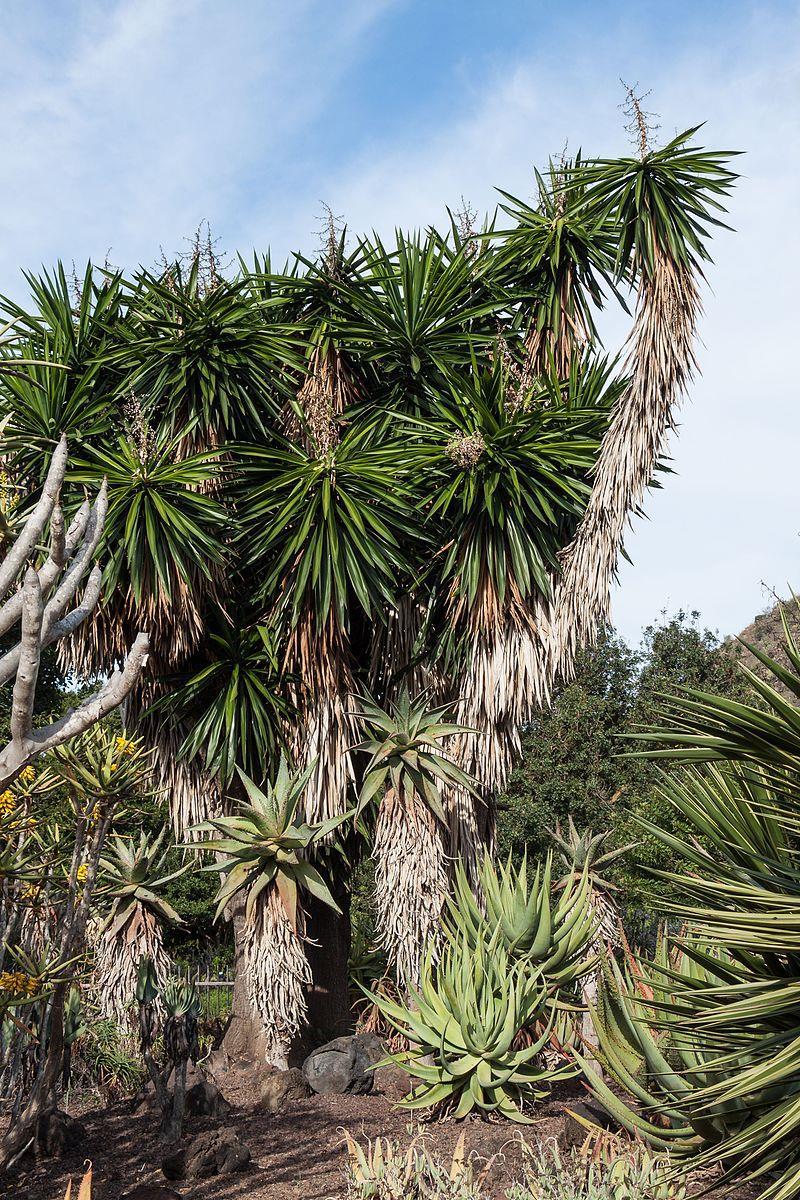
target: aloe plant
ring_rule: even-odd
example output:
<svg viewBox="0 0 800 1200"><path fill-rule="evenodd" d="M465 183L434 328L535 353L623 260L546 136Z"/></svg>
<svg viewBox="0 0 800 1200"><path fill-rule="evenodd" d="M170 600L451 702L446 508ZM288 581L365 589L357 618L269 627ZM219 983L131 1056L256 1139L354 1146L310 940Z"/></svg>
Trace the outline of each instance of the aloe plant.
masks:
<svg viewBox="0 0 800 1200"><path fill-rule="evenodd" d="M291 1039L301 1026L307 1011L305 990L311 979L303 944L305 919L301 893L307 892L335 911L340 911L325 881L308 859L314 848L346 819L347 813L313 825L297 816L314 764L293 775L282 756L275 781L263 790L240 770L248 801L238 801L233 814L201 823L199 832L216 834L196 844L218 857L202 869L222 875L215 912L218 919L228 906L243 896L242 913L245 929L245 971L250 999L263 1024L266 1060L284 1068Z"/></svg>
<svg viewBox="0 0 800 1200"><path fill-rule="evenodd" d="M152 961L160 984L170 975L171 965L163 944L163 926L181 924L181 916L159 892L189 869L192 864L188 861L174 870L169 869L170 843L165 829L153 839L143 832L138 838L115 836L110 839L100 863L98 898L101 907L111 901L107 914L96 929L96 969L94 985L101 1015L125 1025L140 961L146 957Z"/></svg>
<svg viewBox="0 0 800 1200"><path fill-rule="evenodd" d="M425 693L412 699L407 686L385 710L367 698L360 701L362 719L369 736L357 748L368 754L358 808L359 812L377 795L379 799L374 838L376 920L378 937L401 984L416 983L426 949L438 939L442 912L450 888L444 839L448 823L441 796L443 788L472 794L472 780L451 760L447 749L453 738L467 730L447 719L447 707L433 706Z"/></svg>
<svg viewBox="0 0 800 1200"><path fill-rule="evenodd" d="M499 937L472 945L467 937L449 937L437 962L428 954L418 989L411 987L408 1007L377 995L374 1001L396 1031L408 1039L409 1049L392 1057L419 1083L402 1105L411 1109L443 1106L459 1119L476 1109L483 1112L497 1112L515 1122L530 1122L526 1109L547 1094L552 1083L575 1073L570 1063L549 1069L544 1056L554 1025L554 1013L548 1013L548 986L542 974L521 962L512 962ZM517 1042L522 1031L537 1029L537 1035L521 1048Z"/></svg>
<svg viewBox="0 0 800 1200"><path fill-rule="evenodd" d="M456 864L453 893L448 903L450 925L464 934L473 945L488 937L498 936L511 960L526 964L541 972L551 990L566 988L593 967L595 960L590 948L593 927L587 875L579 876L575 884L556 893L552 885L552 856L548 855L530 877L526 854L517 868L510 857L498 867L490 854L485 853L481 864L479 880L484 909L476 898L462 863Z"/></svg>

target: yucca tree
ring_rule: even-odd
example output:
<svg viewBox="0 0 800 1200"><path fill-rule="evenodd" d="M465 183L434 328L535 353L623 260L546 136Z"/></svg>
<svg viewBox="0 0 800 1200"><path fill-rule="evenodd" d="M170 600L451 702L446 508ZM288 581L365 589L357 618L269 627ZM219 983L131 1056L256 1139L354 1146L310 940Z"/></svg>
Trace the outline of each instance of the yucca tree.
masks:
<svg viewBox="0 0 800 1200"><path fill-rule="evenodd" d="M325 820L344 811L349 783L356 778L351 751L359 733L354 708L356 654L353 642L366 624L380 620L386 606L392 604L397 580L411 571L405 547L413 512L408 482L409 450L400 438L389 433L382 418L369 416L352 422L344 435L324 453L278 438L272 448L253 449L245 467L246 506L243 531L254 565L265 564L260 595L283 632L290 698L300 715L315 711L297 727L295 752L314 764L304 808L310 820Z"/></svg>
<svg viewBox="0 0 800 1200"><path fill-rule="evenodd" d="M110 838L100 862L97 897L101 912L107 907L107 915L100 921L95 946L95 971L92 979L95 997L101 1016L114 1019L123 1028L127 1023L140 963L145 957L151 962L158 987L163 986L171 972L171 962L163 946L163 926L180 924L181 917L159 892L168 884L186 872L190 864L186 863L174 870L169 869L170 846L165 829L154 838L142 832L138 839L116 835Z"/></svg>
<svg viewBox="0 0 800 1200"><path fill-rule="evenodd" d="M368 735L357 748L370 756L364 768L358 811L378 800L373 846L378 937L401 985L417 984L424 955L434 952L440 935L442 913L450 887L445 838L447 818L441 792L457 788L472 795L473 781L450 759L445 747L454 736L467 732L464 727L448 722L446 708L432 707L426 694L412 698L405 688L386 710L365 698L361 703L362 721Z"/></svg>
<svg viewBox="0 0 800 1200"><path fill-rule="evenodd" d="M492 365L474 362L471 378L453 382L448 392L437 397L424 430L419 469L426 481L427 523L448 535L437 570L442 612L443 673L455 695L457 720L470 729L459 737L454 751L459 764L483 785L484 799L504 786L520 747L519 730L537 706L547 701L547 676L542 633L550 574L558 569L558 551L582 514L589 491L588 474L597 453L613 391L612 380L591 375L592 402L584 407L579 387L565 396L540 383L535 396L528 390L522 399L510 386L509 372L499 356ZM471 799L458 792L453 801L453 848L475 877L481 845L493 833L491 805L478 814Z"/></svg>
<svg viewBox="0 0 800 1200"><path fill-rule="evenodd" d="M261 1022L263 1055L275 1067L285 1068L291 1041L301 1027L307 1010L306 989L310 983L310 970L304 950L305 917L302 894L309 894L333 908L337 907L325 881L308 859L313 847L343 821L343 815L315 824L305 822L299 812L312 768L292 774L282 756L274 783L262 790L240 772L248 800L238 802L232 814L204 823L199 831L214 834L199 844L219 858L203 868L223 875L217 899L217 918L240 893L245 899L243 918L244 979L251 1003Z"/></svg>
<svg viewBox="0 0 800 1200"><path fill-rule="evenodd" d="M695 343L701 308L700 290L711 231L722 224L720 217L735 178L727 166L731 153L710 151L690 145L697 128L685 131L662 148L652 149L639 103L631 97L639 132L638 156L586 162L570 171L565 186L578 188L585 221L598 221L605 231L610 220L615 235L614 276L621 283L632 279L637 290L636 313L625 368L628 384L614 411L593 472L592 492L582 522L563 559L553 598L550 641L551 676L570 675L576 650L593 639L608 617L611 588L628 520L641 502L666 451L676 412L696 369Z"/></svg>
<svg viewBox="0 0 800 1200"><path fill-rule="evenodd" d="M153 679L130 698L129 720L155 741L178 835L219 806L234 765L259 781L271 775L281 747L301 766L315 764L303 801L305 817L315 822L346 812L359 788L357 696L369 691L387 706L405 684L454 709L454 722L477 732L454 735L454 761L483 788L478 801L456 786L444 798L453 853L462 855L474 881L483 841L492 836L491 792L503 785L518 748L518 732L603 612L627 514L639 503L663 451L659 432L682 384L696 302L689 288L704 255L712 216L733 180L721 156L691 148L686 137L640 158L559 163L540 182L540 201L528 206L506 198L510 229L458 230L354 239L332 228L319 254L274 270L266 255L224 272L207 244L180 261L124 279L90 270L72 301L61 282L33 288L32 313L23 319L28 357L71 357L66 399L55 389L10 403L17 470L42 479L41 465L26 455L28 429L46 456L48 430L85 403L89 420L69 499L78 505L80 484L108 472L109 508L123 539L107 539L103 605L70 664L80 672L102 671L101 648L115 649L136 612L152 621ZM626 374L601 356L594 313L614 287L638 286L640 306ZM239 686L242 667L252 684L254 657L242 647L265 628L274 654L254 668L268 687ZM226 745L201 735L225 705ZM677 293L685 300L679 329L671 323ZM328 911L311 899L312 922Z"/></svg>

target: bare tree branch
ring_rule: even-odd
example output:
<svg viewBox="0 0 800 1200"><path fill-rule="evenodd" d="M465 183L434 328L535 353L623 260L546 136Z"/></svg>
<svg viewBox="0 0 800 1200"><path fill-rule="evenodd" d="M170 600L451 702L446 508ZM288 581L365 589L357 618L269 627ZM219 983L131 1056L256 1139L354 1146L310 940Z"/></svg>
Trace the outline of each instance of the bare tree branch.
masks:
<svg viewBox="0 0 800 1200"><path fill-rule="evenodd" d="M67 445L66 438L62 436L53 455L39 501L25 522L20 535L9 551L0 567L0 599L7 595L28 558L38 543L57 503L67 464Z"/></svg>
<svg viewBox="0 0 800 1200"><path fill-rule="evenodd" d="M13 692L11 722L12 747L20 747L31 731L35 692L40 660L43 613L43 604L38 573L32 568L27 569L23 587L23 601L19 660Z"/></svg>
<svg viewBox="0 0 800 1200"><path fill-rule="evenodd" d="M51 532L51 548L50 555L38 572L43 597L46 599L61 570L70 561L83 538L90 512L90 504L87 498L73 519L65 536L61 561L54 554L54 547ZM15 625L20 618L22 610L22 588L0 606L0 637ZM51 527L57 512L61 511L57 505L51 518Z"/></svg>
<svg viewBox="0 0 800 1200"><path fill-rule="evenodd" d="M93 505L86 500L66 531L58 496L66 470L67 444L63 437L54 455L40 499L0 568L0 595L7 595L28 561L22 586L0 608L0 633L6 632L20 620L20 641L0 659L0 686L14 678L11 718L11 741L0 752L0 790L4 789L33 759L87 730L125 700L133 688L147 660L148 636L140 631L122 668L116 670L95 694L52 723L38 729L33 728L36 686L42 649L59 639L70 636L94 610L100 599L102 572L99 565L91 565L103 532L108 503L105 480ZM42 539L49 519L49 555L38 571L29 561ZM88 572L88 577L80 603L68 610Z"/></svg>

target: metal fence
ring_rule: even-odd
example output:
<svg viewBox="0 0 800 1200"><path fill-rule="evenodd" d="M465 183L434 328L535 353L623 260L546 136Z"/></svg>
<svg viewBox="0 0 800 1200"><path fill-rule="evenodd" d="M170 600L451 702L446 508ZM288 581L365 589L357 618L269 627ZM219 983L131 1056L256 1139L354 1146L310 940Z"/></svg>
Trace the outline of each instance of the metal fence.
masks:
<svg viewBox="0 0 800 1200"><path fill-rule="evenodd" d="M198 991L204 1014L209 1019L224 1019L231 1011L234 981L231 967L221 969L209 963L178 962L175 968L179 977L193 983Z"/></svg>

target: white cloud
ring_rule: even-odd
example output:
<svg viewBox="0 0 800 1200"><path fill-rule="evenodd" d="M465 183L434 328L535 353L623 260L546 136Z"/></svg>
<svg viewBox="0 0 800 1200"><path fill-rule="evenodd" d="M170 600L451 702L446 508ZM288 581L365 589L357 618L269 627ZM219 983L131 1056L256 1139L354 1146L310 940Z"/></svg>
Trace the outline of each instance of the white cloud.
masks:
<svg viewBox="0 0 800 1200"><path fill-rule="evenodd" d="M171 250L206 216L225 233L235 224L235 215L253 201L248 191L254 171L266 179L310 122L319 116L338 80L351 67L371 28L394 0L351 0L332 7L301 0L290 4L238 0L235 5L196 0L78 0L57 20L57 6L17 3L18 15L0 36L0 109L3 113L4 202L0 214L0 290L14 288L19 265L102 256L110 245L116 262L153 261L161 243Z"/></svg>
<svg viewBox="0 0 800 1200"><path fill-rule="evenodd" d="M648 503L649 522L640 522L627 544L635 566L624 566L614 612L624 632L633 638L665 605L701 608L705 620L727 632L741 628L765 601L760 580L780 588L798 578L800 411L792 367L798 310L800 177L795 155L800 91L800 9L780 4L727 6L725 24L713 20L723 5L697 6L697 19L664 23L656 41L644 6L588 11L542 41L535 22L521 29L514 62L496 62L493 79L466 57L453 76L443 47L440 67L453 82L449 107L438 94L426 112L422 86L410 119L391 140L364 132L387 99L378 78L369 122L354 113L347 128L331 129L331 151L316 161L313 150L328 127L332 102L352 83L387 14L403 0L351 0L344 3L181 0L80 0L66 5L15 0L0 30L0 94L5 188L0 216L0 291L14 289L19 267L106 253L125 265L154 259L159 243L173 250L204 216L234 249L309 247L322 199L359 230L436 222L463 195L481 208L494 205L493 184L523 195L532 193L531 166L564 147L614 153L626 145L621 127L619 76L638 78L652 88L651 105L661 112L664 135L706 118L705 142L747 150L731 213L738 232L717 237L703 332L702 369L673 448L677 473ZM420 71L440 69L430 53L420 56Z"/></svg>
<svg viewBox="0 0 800 1200"><path fill-rule="evenodd" d="M706 144L747 151L737 166L744 173L731 203L735 234L721 232L715 237L700 355L702 372L681 415L682 428L672 447L675 475L647 501L648 521L638 521L626 544L634 565L623 564L614 604L615 621L632 641L664 606L700 609L704 620L724 633L737 632L769 601L760 581L784 591L788 580L799 588L800 512L800 406L794 370L800 242L794 233L800 204L800 175L794 151L800 114L800 20L768 9L738 10L738 20L708 31L696 49L666 48L660 57L636 45L636 32L614 30L565 61L525 54L468 112L446 122L417 123L400 145L365 145L310 196L293 197L288 205L272 204L268 223L287 246L303 238L312 221L319 193L357 229L440 222L445 203L458 204L461 194L482 207L492 207L494 183L523 196L531 191L530 163L542 164L570 138L570 146L607 154L624 148L618 77L636 72L652 89L650 104L662 113L663 138L705 119L708 126L698 135ZM257 243L259 219L255 213L251 233Z"/></svg>

